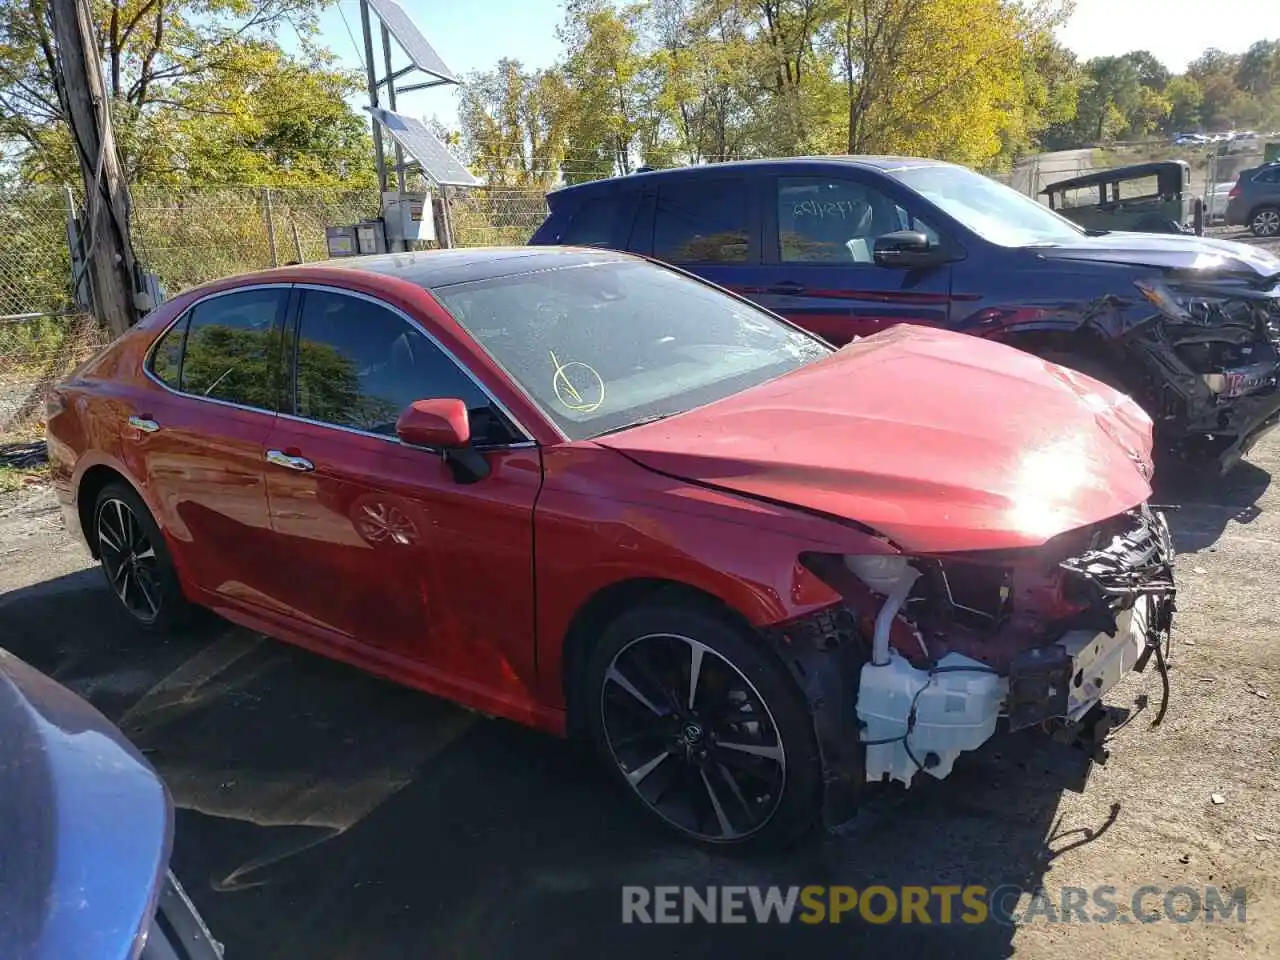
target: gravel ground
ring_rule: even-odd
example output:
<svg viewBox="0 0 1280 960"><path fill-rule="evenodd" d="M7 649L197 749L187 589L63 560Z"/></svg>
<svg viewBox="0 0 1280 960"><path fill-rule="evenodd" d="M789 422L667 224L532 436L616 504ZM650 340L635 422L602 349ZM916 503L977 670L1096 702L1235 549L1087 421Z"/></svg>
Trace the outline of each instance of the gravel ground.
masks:
<svg viewBox="0 0 1280 960"><path fill-rule="evenodd" d="M1264 443L1227 481L1186 499L1173 517L1179 549L1180 609L1173 645L1173 702L1163 728L1149 730L1150 706L1116 734L1109 764L1089 769L1080 753L1033 736L1003 738L960 761L950 780L924 783L876 802L848 836L820 836L785 859L748 861L691 850L633 813L580 749L363 676L356 671L216 621L162 643L140 634L124 621L84 552L64 532L50 493L40 488L0 498L0 643L92 700L136 741L166 778L179 807L175 867L231 958L598 956L777 956L786 951L842 957L859 948L984 957L1078 958L1085 952L1168 957L1271 957L1280 943L1279 675L1275 648L1280 496L1269 477L1280 464L1279 435ZM820 927L622 926L622 884L971 884L1042 889L1056 903L1064 887L1114 886L1121 911L1116 924L1034 921L1021 925L870 925L858 920ZM1247 922L1136 923L1128 911L1132 893L1143 885L1247 888ZM1126 681L1112 700L1131 706L1160 690L1151 671ZM1142 904L1160 911L1160 895Z"/></svg>

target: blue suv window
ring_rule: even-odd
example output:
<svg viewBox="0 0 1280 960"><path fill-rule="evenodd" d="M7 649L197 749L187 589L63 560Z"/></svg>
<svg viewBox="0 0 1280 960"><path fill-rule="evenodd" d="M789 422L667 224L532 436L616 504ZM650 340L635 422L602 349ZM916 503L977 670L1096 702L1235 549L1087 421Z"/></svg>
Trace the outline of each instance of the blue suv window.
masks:
<svg viewBox="0 0 1280 960"><path fill-rule="evenodd" d="M625 206L629 206L632 197L604 196L584 201L573 215L571 222L560 238L560 242L569 245L606 247L613 246L615 226Z"/></svg>
<svg viewBox="0 0 1280 960"><path fill-rule="evenodd" d="M855 181L820 177L794 177L778 179L778 224L779 254L782 262L873 263L874 238L904 228L903 217L905 213L895 202L877 189Z"/></svg>
<svg viewBox="0 0 1280 960"><path fill-rule="evenodd" d="M653 255L660 259L679 264L702 263L744 263L748 260L751 219L749 199L745 183L740 180L700 180L663 187L659 190L654 217Z"/></svg>

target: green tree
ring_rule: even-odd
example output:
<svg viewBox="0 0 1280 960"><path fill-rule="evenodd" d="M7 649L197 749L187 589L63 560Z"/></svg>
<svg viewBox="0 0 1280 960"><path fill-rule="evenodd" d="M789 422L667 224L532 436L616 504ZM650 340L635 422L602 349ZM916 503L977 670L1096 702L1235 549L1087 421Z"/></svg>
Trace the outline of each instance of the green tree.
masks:
<svg viewBox="0 0 1280 960"><path fill-rule="evenodd" d="M122 162L132 182L329 182L371 182L371 160L365 124L345 100L358 86L358 76L336 68L333 55L310 42L324 0L95 0L92 4ZM0 0L0 136L21 144L21 165L27 179L63 181L77 168L55 86L56 58L46 0ZM286 25L304 37L300 55L286 55L276 41L277 32Z"/></svg>
<svg viewBox="0 0 1280 960"><path fill-rule="evenodd" d="M567 126L571 117L571 93L559 70L527 72L516 60L502 59L493 70L471 74L460 94L458 111L462 145L476 171L489 185L549 187L555 182L565 155Z"/></svg>
<svg viewBox="0 0 1280 960"><path fill-rule="evenodd" d="M1203 95L1199 85L1194 78L1186 75L1179 75L1171 78L1164 91L1170 105L1170 110L1165 126L1167 132L1173 133L1197 131L1201 126L1201 109L1203 101Z"/></svg>
<svg viewBox="0 0 1280 960"><path fill-rule="evenodd" d="M1128 129L1129 119L1141 105L1143 88L1137 64L1126 57L1099 57L1086 62L1085 71L1088 83L1081 90L1078 112L1079 128L1088 142L1101 143L1114 139Z"/></svg>
<svg viewBox="0 0 1280 960"><path fill-rule="evenodd" d="M1259 98L1271 97L1280 91L1280 40L1260 40L1249 47L1240 59L1236 71L1236 83L1239 88Z"/></svg>

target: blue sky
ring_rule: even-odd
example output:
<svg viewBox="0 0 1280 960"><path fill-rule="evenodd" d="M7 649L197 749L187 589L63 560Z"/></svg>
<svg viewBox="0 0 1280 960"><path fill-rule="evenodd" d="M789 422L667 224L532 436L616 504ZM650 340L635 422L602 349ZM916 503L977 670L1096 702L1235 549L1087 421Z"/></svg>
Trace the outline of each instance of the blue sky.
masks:
<svg viewBox="0 0 1280 960"><path fill-rule="evenodd" d="M1208 45L1239 53L1256 40L1280 38L1280 2L1273 0L1084 0L1077 0L1075 14L1060 31L1060 39L1083 58L1123 53L1135 47L1145 47L1172 69L1181 70ZM561 0L474 0L448 3L443 0L400 0L447 64L459 75L491 67L502 56L514 57L529 67L545 67L555 60L561 49L554 32L562 14ZM339 0L338 6L326 12L321 21L321 40L352 67L361 67L358 0ZM402 112L417 116L437 115L451 125L456 117L455 98L449 87L407 95L399 106ZM375 50L381 55L375 32Z"/></svg>

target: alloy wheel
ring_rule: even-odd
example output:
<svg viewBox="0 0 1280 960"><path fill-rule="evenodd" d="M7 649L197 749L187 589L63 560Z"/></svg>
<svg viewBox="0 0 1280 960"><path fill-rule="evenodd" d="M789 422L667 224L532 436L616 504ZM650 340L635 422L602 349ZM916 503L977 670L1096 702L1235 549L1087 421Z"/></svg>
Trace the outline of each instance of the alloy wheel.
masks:
<svg viewBox="0 0 1280 960"><path fill-rule="evenodd" d="M110 585L131 615L143 623L153 623L159 615L161 592L159 577L159 562L151 540L129 504L119 499L111 498L103 501L99 507L96 524L100 556Z"/></svg>
<svg viewBox="0 0 1280 960"><path fill-rule="evenodd" d="M724 656L700 641L672 634L650 634L630 641L615 655L605 675L600 702L602 726L610 753L631 787L651 810L675 827L699 839L714 842L738 841L762 829L778 809L786 779L786 756L771 712L754 685Z"/></svg>
<svg viewBox="0 0 1280 960"><path fill-rule="evenodd" d="M1280 211L1272 209L1267 209L1258 212L1253 218L1252 225L1253 232L1259 237L1271 237L1280 234Z"/></svg>

